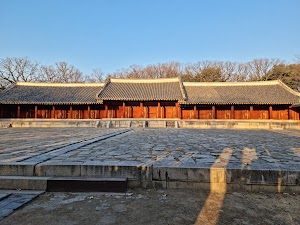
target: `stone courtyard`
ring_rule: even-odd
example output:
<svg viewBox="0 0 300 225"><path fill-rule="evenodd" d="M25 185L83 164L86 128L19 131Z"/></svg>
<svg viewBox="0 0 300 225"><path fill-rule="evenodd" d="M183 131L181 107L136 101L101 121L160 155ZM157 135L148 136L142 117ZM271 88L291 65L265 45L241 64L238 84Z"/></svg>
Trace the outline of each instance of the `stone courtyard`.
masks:
<svg viewBox="0 0 300 225"><path fill-rule="evenodd" d="M75 128L23 128L19 129L0 129L0 163L17 163L24 162L71 164L97 164L110 165L147 166L183 167L210 168L213 164L222 166L224 161L228 155L222 153L230 153L226 167L231 168L300 170L300 131L296 130L237 130L197 129L119 129ZM108 136L120 131L125 132L114 136Z"/></svg>
<svg viewBox="0 0 300 225"><path fill-rule="evenodd" d="M121 203L115 200L114 194L111 200L103 198L98 194L93 194L100 202L93 204L92 209L89 202L94 202L89 194L76 195L75 200L67 203L70 208L65 208L64 204L55 206L70 214L73 209L85 211L78 220L86 224L98 224L85 222L84 215L91 210L102 211L102 205L105 209L101 215L96 216L101 224L120 224L122 219L130 221L126 224L140 224L144 219L134 221L128 217L136 217L131 213L124 213L130 209L137 210L134 201L141 205L145 201L149 202L151 208L150 213L145 208L141 213L150 224L225 224L233 218L236 224L275 224L269 216L265 221L262 213L258 220L248 219L259 212L254 210L258 205L262 207L265 213L279 213L278 224L295 224L299 221L297 204L289 203L298 200L300 173L300 130L249 130L217 129L183 129L169 128L165 129L135 128L104 129L100 128L10 128L0 130L0 189L20 189L39 190L39 192L0 191L0 221L23 205L32 202L29 206L3 220L4 224L10 224L14 215L19 224L38 224L41 218L34 213L35 209L43 213L53 206L53 198L70 198L60 194L56 195L42 194L46 189L47 178L56 177L127 177L129 188L132 188L133 196L129 193L115 198L123 199ZM170 217L177 210L188 210L188 204L179 204L182 208L176 209L176 202L185 199L191 203L191 214ZM160 222L150 223L149 221L151 213L159 215L164 219ZM251 212L245 221L233 211L235 210ZM156 201L157 197L162 205L170 201L165 207L166 213L161 214ZM54 224L74 224L71 218L65 218ZM28 212L34 216L22 221L22 216ZM215 186L221 187L221 193L214 193ZM77 202L83 202L87 209L81 209ZM222 222L206 222L220 217ZM122 208L121 216L116 216L118 207ZM194 200L193 195L199 196L201 204ZM49 209L55 218L61 216L55 212ZM20 187L14 186L19 180L24 186ZM228 215L221 212L228 211L228 207L232 209ZM268 211L269 203L276 204ZM111 211L109 215L104 214L109 207ZM255 203L247 205L252 198ZM278 205L278 200L285 202ZM172 211L168 211L169 203ZM218 212L218 216L211 213ZM32 200L38 196L38 200ZM270 203L265 202L269 198Z"/></svg>

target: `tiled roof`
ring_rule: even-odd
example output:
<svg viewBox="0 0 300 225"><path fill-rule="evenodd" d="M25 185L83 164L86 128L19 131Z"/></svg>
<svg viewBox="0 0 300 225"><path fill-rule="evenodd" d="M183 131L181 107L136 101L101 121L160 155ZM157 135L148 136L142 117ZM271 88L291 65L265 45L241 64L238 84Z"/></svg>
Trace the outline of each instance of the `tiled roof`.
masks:
<svg viewBox="0 0 300 225"><path fill-rule="evenodd" d="M144 101L167 100L177 100L181 102L185 100L185 92L180 79L178 78L165 78L163 79L110 79L103 88L98 95L98 101L102 102L104 100L111 100L134 101Z"/></svg>
<svg viewBox="0 0 300 225"><path fill-rule="evenodd" d="M186 103L189 104L292 104L300 102L300 94L294 91L280 81L274 81L246 82L213 82L207 83L197 82L183 82L184 86L187 93L188 98Z"/></svg>
<svg viewBox="0 0 300 225"><path fill-rule="evenodd" d="M183 84L179 78L167 78L163 79L144 79L140 80L124 79L111 79L105 83L86 84L24 83L20 82L13 86L0 92L0 104L44 104L48 105L57 104L101 104L105 100L136 101L150 101L169 100L178 101L182 104L278 104L291 104L298 108L300 104L300 93L292 90L280 81L244 82L224 82L220 83L216 82L205 83L201 82L184 82Z"/></svg>
<svg viewBox="0 0 300 225"><path fill-rule="evenodd" d="M33 83L19 82L11 87L1 92L0 93L0 104L64 104L96 104L96 94L100 91L104 84L100 83L91 84L77 83L69 84L71 83Z"/></svg>

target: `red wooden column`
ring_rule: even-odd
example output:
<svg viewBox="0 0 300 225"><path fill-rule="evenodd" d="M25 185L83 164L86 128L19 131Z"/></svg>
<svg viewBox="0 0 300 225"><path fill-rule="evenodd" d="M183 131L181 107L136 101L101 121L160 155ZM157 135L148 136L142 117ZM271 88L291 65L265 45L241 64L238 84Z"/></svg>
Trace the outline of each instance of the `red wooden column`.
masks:
<svg viewBox="0 0 300 225"><path fill-rule="evenodd" d="M230 118L233 119L234 119L234 105L231 106Z"/></svg>
<svg viewBox="0 0 300 225"><path fill-rule="evenodd" d="M288 118L289 120L293 119L292 116L292 110L290 106L288 109Z"/></svg>
<svg viewBox="0 0 300 225"><path fill-rule="evenodd" d="M182 115L182 108L183 107L179 106L179 118L182 119L183 118Z"/></svg>
<svg viewBox="0 0 300 225"><path fill-rule="evenodd" d="M198 119L197 107L198 106L194 105L194 119Z"/></svg>
<svg viewBox="0 0 300 225"><path fill-rule="evenodd" d="M145 113L145 118L148 118L149 116L149 106L145 106L147 107L144 107Z"/></svg>
<svg viewBox="0 0 300 225"><path fill-rule="evenodd" d="M144 111L143 102L140 102L140 118L143 118L144 116Z"/></svg>
<svg viewBox="0 0 300 225"><path fill-rule="evenodd" d="M70 106L69 113L69 119L73 119L72 110L72 106Z"/></svg>
<svg viewBox="0 0 300 225"><path fill-rule="evenodd" d="M90 113L90 105L88 105L88 111L87 109L88 113L88 118L86 119L90 119L91 118Z"/></svg>
<svg viewBox="0 0 300 225"><path fill-rule="evenodd" d="M161 112L162 118L165 118L165 106L161 106L162 111Z"/></svg>
<svg viewBox="0 0 300 225"><path fill-rule="evenodd" d="M253 105L250 105L250 118L248 119L252 119L253 117Z"/></svg>
<svg viewBox="0 0 300 225"><path fill-rule="evenodd" d="M38 108L39 107L35 106L35 111L34 109L35 113L35 119L37 119L38 115Z"/></svg>
<svg viewBox="0 0 300 225"><path fill-rule="evenodd" d="M157 118L160 118L161 116L161 107L160 102L158 102L157 113Z"/></svg>
<svg viewBox="0 0 300 225"><path fill-rule="evenodd" d="M130 106L130 118L133 118L133 106Z"/></svg>
<svg viewBox="0 0 300 225"><path fill-rule="evenodd" d="M105 118L108 118L108 106L106 102L105 107Z"/></svg>
<svg viewBox="0 0 300 225"><path fill-rule="evenodd" d="M52 106L51 117L51 118L55 118L55 106Z"/></svg>
<svg viewBox="0 0 300 225"><path fill-rule="evenodd" d="M212 105L212 119L217 119L215 118L216 116L216 109L214 105Z"/></svg>
<svg viewBox="0 0 300 225"><path fill-rule="evenodd" d="M273 116L272 115L273 113L272 106L269 106L269 119L272 119Z"/></svg>
<svg viewBox="0 0 300 225"><path fill-rule="evenodd" d="M17 118L20 118L21 112L20 114L21 109L20 111L20 105L18 105L17 108Z"/></svg>
<svg viewBox="0 0 300 225"><path fill-rule="evenodd" d="M125 106L125 102L122 103L123 110L123 114L122 115L124 119L125 117L125 111L126 107Z"/></svg>
<svg viewBox="0 0 300 225"><path fill-rule="evenodd" d="M179 112L178 114L179 110L179 104L180 103L176 102L175 107L175 118L179 118Z"/></svg>

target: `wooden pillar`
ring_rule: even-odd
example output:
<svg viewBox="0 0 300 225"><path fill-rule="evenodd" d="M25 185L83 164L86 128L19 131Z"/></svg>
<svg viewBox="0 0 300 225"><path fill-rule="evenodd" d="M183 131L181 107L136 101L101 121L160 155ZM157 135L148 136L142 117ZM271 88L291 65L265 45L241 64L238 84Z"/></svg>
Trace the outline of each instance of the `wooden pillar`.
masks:
<svg viewBox="0 0 300 225"><path fill-rule="evenodd" d="M145 118L148 118L149 116L149 106L145 106L147 107L144 107L145 113Z"/></svg>
<svg viewBox="0 0 300 225"><path fill-rule="evenodd" d="M52 106L51 117L51 118L55 118L55 106Z"/></svg>
<svg viewBox="0 0 300 225"><path fill-rule="evenodd" d="M125 117L125 108L126 110L125 106L125 102L122 103L123 110L123 114L122 115L124 119Z"/></svg>
<svg viewBox="0 0 300 225"><path fill-rule="evenodd" d="M157 113L157 118L160 118L161 116L161 107L160 102L158 102Z"/></svg>
<svg viewBox="0 0 300 225"><path fill-rule="evenodd" d="M178 114L179 110L179 104L177 101L175 104L175 118L179 118L179 112Z"/></svg>
<svg viewBox="0 0 300 225"><path fill-rule="evenodd" d="M143 118L144 116L144 111L143 102L140 102L140 111L141 115L140 113L140 118Z"/></svg>
<svg viewBox="0 0 300 225"><path fill-rule="evenodd" d="M273 114L272 106L269 106L269 119L272 119L273 117L272 113Z"/></svg>
<svg viewBox="0 0 300 225"><path fill-rule="evenodd" d="M106 102L105 107L105 118L108 118L108 104Z"/></svg>
<svg viewBox="0 0 300 225"><path fill-rule="evenodd" d="M289 120L293 119L292 112L292 110L290 106L288 109L288 118Z"/></svg>
<svg viewBox="0 0 300 225"><path fill-rule="evenodd" d="M88 118L86 119L90 119L91 118L90 113L90 105L88 105L88 110L87 108L88 114Z"/></svg>
<svg viewBox="0 0 300 225"><path fill-rule="evenodd" d="M231 109L230 116L231 119L234 119L234 105L231 105Z"/></svg>
<svg viewBox="0 0 300 225"><path fill-rule="evenodd" d="M212 105L212 119L216 119L216 109L214 105Z"/></svg>
<svg viewBox="0 0 300 225"><path fill-rule="evenodd" d="M248 119L252 119L253 117L253 105L250 105L250 118Z"/></svg>
<svg viewBox="0 0 300 225"><path fill-rule="evenodd" d="M35 106L35 111L34 109L35 113L35 119L37 119L38 115L38 108L39 107Z"/></svg>
<svg viewBox="0 0 300 225"><path fill-rule="evenodd" d="M198 119L197 107L198 106L194 105L194 119Z"/></svg>
<svg viewBox="0 0 300 225"><path fill-rule="evenodd" d="M21 114L20 110L21 111L20 109L20 105L18 105L17 108L17 118L20 118Z"/></svg>
<svg viewBox="0 0 300 225"><path fill-rule="evenodd" d="M69 113L69 118L72 119L73 119L72 110L72 106L70 106Z"/></svg>
<svg viewBox="0 0 300 225"><path fill-rule="evenodd" d="M162 116L160 117L165 118L165 106L161 106L162 112L161 110L162 113L161 114Z"/></svg>

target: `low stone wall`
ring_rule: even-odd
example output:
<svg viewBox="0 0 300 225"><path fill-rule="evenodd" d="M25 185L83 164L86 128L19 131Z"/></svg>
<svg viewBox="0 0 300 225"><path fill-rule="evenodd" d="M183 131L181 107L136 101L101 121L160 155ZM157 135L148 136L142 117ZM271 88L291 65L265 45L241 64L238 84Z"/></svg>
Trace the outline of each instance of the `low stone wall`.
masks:
<svg viewBox="0 0 300 225"><path fill-rule="evenodd" d="M186 128L217 129L300 129L300 121L282 120L204 120L179 120L178 123L179 128Z"/></svg>
<svg viewBox="0 0 300 225"><path fill-rule="evenodd" d="M16 128L25 127L46 127L44 128L53 127L88 127L111 128L173 128L187 128L210 129L300 129L300 121L288 120L190 120L168 119L101 119L103 120L91 119L72 120L64 119L0 119L0 128L7 128L12 127Z"/></svg>

